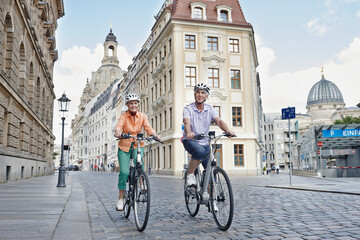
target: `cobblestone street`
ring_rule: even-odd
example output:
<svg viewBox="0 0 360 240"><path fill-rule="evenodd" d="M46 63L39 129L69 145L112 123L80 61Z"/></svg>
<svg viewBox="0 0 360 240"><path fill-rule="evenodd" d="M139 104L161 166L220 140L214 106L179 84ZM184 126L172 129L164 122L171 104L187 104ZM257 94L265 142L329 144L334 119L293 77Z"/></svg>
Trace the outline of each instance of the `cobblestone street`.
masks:
<svg viewBox="0 0 360 240"><path fill-rule="evenodd" d="M117 184L117 173L112 173L77 172L72 174L80 178L86 194L88 207L94 239L232 239L281 239L285 238L294 239L360 239L360 196L356 195L274 188L264 187L268 185L275 185L288 183L288 175L283 174L254 177L231 177L235 203L235 212L232 225L229 230L224 232L218 229L211 215L203 205L195 218L189 217L184 202L182 181L179 177L151 176L151 211L148 225L143 233L137 232L132 212L128 220L124 218L122 212L115 211L115 205L118 197ZM337 180L299 177L293 176L293 182L302 184L315 183L320 186L332 185L332 181L346 181L345 179ZM348 185L352 183L343 182Z"/></svg>

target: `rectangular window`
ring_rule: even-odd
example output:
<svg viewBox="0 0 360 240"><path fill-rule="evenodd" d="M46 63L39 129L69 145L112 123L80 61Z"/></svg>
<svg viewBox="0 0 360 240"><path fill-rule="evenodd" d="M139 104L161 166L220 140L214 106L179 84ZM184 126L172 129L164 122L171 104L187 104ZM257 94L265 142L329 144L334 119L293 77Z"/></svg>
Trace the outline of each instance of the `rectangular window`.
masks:
<svg viewBox="0 0 360 240"><path fill-rule="evenodd" d="M208 71L208 83L209 87L219 87L219 69L215 68L209 68Z"/></svg>
<svg viewBox="0 0 360 240"><path fill-rule="evenodd" d="M172 80L172 70L170 70L169 73L169 90L172 90L172 83L173 85Z"/></svg>
<svg viewBox="0 0 360 240"><path fill-rule="evenodd" d="M159 131L162 131L162 114L160 114L159 117Z"/></svg>
<svg viewBox="0 0 360 240"><path fill-rule="evenodd" d="M159 62L161 62L162 58L162 54L160 50L159 55Z"/></svg>
<svg viewBox="0 0 360 240"><path fill-rule="evenodd" d="M167 127L167 112L165 109L164 114L164 128L166 131Z"/></svg>
<svg viewBox="0 0 360 240"><path fill-rule="evenodd" d="M170 119L169 121L170 127L171 129L173 125L172 120L173 119L172 112L172 107L170 107L169 109L169 113L170 117L169 115Z"/></svg>
<svg viewBox="0 0 360 240"><path fill-rule="evenodd" d="M164 45L164 57L166 57L166 45Z"/></svg>
<svg viewBox="0 0 360 240"><path fill-rule="evenodd" d="M157 119L158 121L157 115L155 118L155 132L158 132L158 128L157 127L158 123Z"/></svg>
<svg viewBox="0 0 360 240"><path fill-rule="evenodd" d="M185 75L186 87L188 87L195 86L196 82L196 68L194 67L186 67L185 71Z"/></svg>
<svg viewBox="0 0 360 240"><path fill-rule="evenodd" d="M164 75L164 92L165 94L167 90L167 86L166 75Z"/></svg>
<svg viewBox="0 0 360 240"><path fill-rule="evenodd" d="M214 110L217 112L219 117L221 118L220 113L220 106L213 106ZM212 119L211 124L212 125L216 125L216 124Z"/></svg>
<svg viewBox="0 0 360 240"><path fill-rule="evenodd" d="M195 49L195 35L185 35L185 49Z"/></svg>
<svg viewBox="0 0 360 240"><path fill-rule="evenodd" d="M172 42L170 38L169 40L169 53L171 53L172 49Z"/></svg>
<svg viewBox="0 0 360 240"><path fill-rule="evenodd" d="M169 168L172 168L172 153L171 144L169 147L169 155L168 153L169 159Z"/></svg>
<svg viewBox="0 0 360 240"><path fill-rule="evenodd" d="M230 73L231 77L231 88L234 89L239 89L241 88L240 81L240 70L235 70L231 69Z"/></svg>
<svg viewBox="0 0 360 240"><path fill-rule="evenodd" d="M216 37L210 37L206 38L209 40L207 40L208 44L208 50L218 50L218 38Z"/></svg>
<svg viewBox="0 0 360 240"><path fill-rule="evenodd" d="M157 61L157 57L155 57L155 67L159 66L158 65Z"/></svg>
<svg viewBox="0 0 360 240"><path fill-rule="evenodd" d="M163 169L167 168L166 167L166 148L164 145L163 150Z"/></svg>
<svg viewBox="0 0 360 240"><path fill-rule="evenodd" d="M229 39L229 51L233 53L239 53L239 40L237 39Z"/></svg>
<svg viewBox="0 0 360 240"><path fill-rule="evenodd" d="M159 96L163 95L162 94L162 81L160 78L159 83Z"/></svg>
<svg viewBox="0 0 360 240"><path fill-rule="evenodd" d="M242 116L241 109L242 111L241 107L232 107L232 114L233 126L235 126L242 127Z"/></svg>
<svg viewBox="0 0 360 240"><path fill-rule="evenodd" d="M157 89L157 84L155 84L155 100L158 99L158 95L157 92L158 94Z"/></svg>
<svg viewBox="0 0 360 240"><path fill-rule="evenodd" d="M237 166L244 166L244 157L243 144L235 144L234 147L234 165Z"/></svg>

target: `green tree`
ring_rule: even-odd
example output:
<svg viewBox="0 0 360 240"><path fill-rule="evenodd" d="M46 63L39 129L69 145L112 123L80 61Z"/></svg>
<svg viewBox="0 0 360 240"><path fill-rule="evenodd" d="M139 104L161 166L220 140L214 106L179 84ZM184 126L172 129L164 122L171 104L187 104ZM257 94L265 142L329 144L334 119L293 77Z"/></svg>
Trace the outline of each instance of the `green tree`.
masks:
<svg viewBox="0 0 360 240"><path fill-rule="evenodd" d="M59 152L53 152L53 160L55 160L57 155L59 155Z"/></svg>
<svg viewBox="0 0 360 240"><path fill-rule="evenodd" d="M336 124L355 124L360 123L360 117L356 117L348 116L340 120L337 120L333 123Z"/></svg>

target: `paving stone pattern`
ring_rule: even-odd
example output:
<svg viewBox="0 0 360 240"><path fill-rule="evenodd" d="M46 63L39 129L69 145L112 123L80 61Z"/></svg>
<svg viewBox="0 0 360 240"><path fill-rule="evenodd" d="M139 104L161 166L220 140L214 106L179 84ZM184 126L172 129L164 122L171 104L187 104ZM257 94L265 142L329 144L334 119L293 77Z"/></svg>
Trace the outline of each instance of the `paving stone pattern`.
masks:
<svg viewBox="0 0 360 240"><path fill-rule="evenodd" d="M231 177L233 188L235 204L235 213L232 225L227 232L218 229L211 215L203 205L195 218L189 216L185 206L183 194L183 184L181 178L176 177L150 176L151 188L151 211L148 225L143 233L137 232L132 211L129 219L125 219L122 212L116 212L115 207L118 198L117 181L118 175L114 173L80 172L75 174L80 180L86 195L92 234L93 239L260 239L264 240L287 239L360 239L360 195L355 195L310 191L303 191L290 189L270 188L264 186L283 184L289 177L281 174L256 177ZM311 184L325 187L343 181L344 185L349 186L346 180L324 180L315 178L299 177L294 177L293 182L300 184L307 185Z"/></svg>

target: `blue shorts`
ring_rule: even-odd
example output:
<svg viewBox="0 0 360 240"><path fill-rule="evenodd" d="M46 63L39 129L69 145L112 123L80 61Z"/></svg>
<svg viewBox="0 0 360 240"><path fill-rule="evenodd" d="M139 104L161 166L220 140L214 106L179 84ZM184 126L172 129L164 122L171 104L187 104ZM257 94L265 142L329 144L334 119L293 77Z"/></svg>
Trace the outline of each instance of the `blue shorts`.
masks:
<svg viewBox="0 0 360 240"><path fill-rule="evenodd" d="M193 159L197 160L201 160L203 165L204 169L206 169L209 158L209 152L210 150L209 145L200 145L197 141L193 140L183 140L183 145L187 152L191 154L192 158Z"/></svg>

